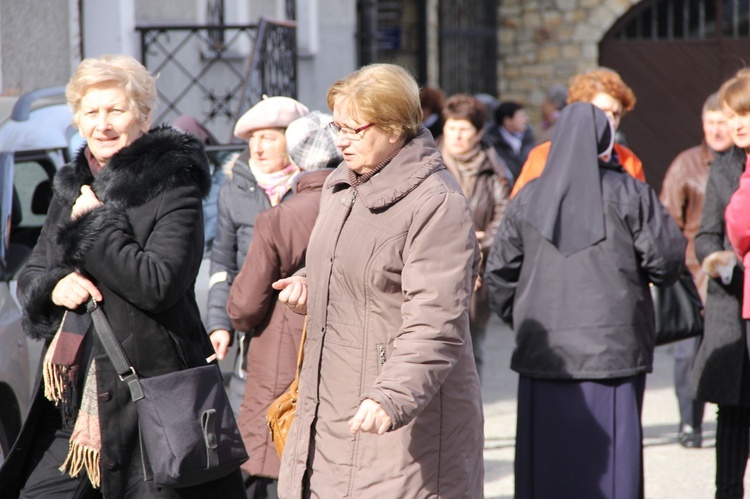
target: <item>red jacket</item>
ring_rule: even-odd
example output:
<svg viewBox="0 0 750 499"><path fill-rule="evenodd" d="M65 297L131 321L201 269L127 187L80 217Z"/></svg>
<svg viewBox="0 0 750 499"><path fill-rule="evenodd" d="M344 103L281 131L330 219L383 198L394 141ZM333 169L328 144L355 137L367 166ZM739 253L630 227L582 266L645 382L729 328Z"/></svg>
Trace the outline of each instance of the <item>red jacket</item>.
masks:
<svg viewBox="0 0 750 499"><path fill-rule="evenodd" d="M726 233L738 257L743 263L745 269L742 316L746 319L750 319L750 277L748 273L750 261L750 173L746 166L745 170L740 178L739 187L732 196L725 210Z"/></svg>

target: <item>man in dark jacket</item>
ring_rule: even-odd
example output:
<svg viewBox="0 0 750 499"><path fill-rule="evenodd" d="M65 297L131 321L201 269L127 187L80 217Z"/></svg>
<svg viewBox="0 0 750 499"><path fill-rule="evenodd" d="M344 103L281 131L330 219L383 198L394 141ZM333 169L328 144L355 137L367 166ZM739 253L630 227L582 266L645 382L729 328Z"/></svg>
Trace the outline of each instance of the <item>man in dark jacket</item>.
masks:
<svg viewBox="0 0 750 499"><path fill-rule="evenodd" d="M535 145L534 133L525 110L519 102L507 101L500 104L495 113L495 119L498 125L496 129L489 133L487 138L514 175L514 179L517 178L527 158L530 151Z"/></svg>

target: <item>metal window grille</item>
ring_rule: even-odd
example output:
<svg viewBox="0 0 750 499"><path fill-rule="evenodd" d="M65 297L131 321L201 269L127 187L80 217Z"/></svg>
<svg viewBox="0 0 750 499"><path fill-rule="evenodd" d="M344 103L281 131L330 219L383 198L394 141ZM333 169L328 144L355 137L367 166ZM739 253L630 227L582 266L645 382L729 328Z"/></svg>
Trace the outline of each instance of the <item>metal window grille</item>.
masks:
<svg viewBox="0 0 750 499"><path fill-rule="evenodd" d="M646 3L618 24L613 33L614 39L627 40L706 40L719 38L740 39L750 38L750 0L660 0Z"/></svg>
<svg viewBox="0 0 750 499"><path fill-rule="evenodd" d="M240 115L260 99L263 94L296 97L296 26L293 22L262 19L258 24L238 25L225 24L213 25L148 25L136 26L141 42L141 61L152 74L158 75L157 86L158 101L153 119L154 124L171 121L181 114L193 115L206 126L230 131L226 134L232 141L231 130ZM220 31L221 37L213 36Z"/></svg>

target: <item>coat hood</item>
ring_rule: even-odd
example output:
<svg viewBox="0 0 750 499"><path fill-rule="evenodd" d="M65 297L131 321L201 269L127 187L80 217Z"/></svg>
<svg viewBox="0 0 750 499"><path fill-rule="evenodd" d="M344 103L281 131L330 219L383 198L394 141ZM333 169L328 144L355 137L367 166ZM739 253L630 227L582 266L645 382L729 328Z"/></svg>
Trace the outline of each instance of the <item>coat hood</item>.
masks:
<svg viewBox="0 0 750 499"><path fill-rule="evenodd" d="M381 171L365 183L356 187L358 199L371 210L381 209L389 206L397 202L418 186L428 177L437 171L444 168L441 157L430 132L425 127L420 127L418 133L411 141L407 142L390 163ZM348 168L344 162L331 175L329 186L333 187L344 184L349 186Z"/></svg>
<svg viewBox="0 0 750 499"><path fill-rule="evenodd" d="M207 195L211 186L210 170L204 147L200 141L190 135L164 125L152 130L115 154L95 179L92 174L83 147L79 152L74 162L62 168L55 177L54 190L61 202L66 205L72 205L80 194L80 187L89 183L99 199L113 207L124 208L139 206L154 198L162 192L174 187L194 184L198 186L203 197Z"/></svg>

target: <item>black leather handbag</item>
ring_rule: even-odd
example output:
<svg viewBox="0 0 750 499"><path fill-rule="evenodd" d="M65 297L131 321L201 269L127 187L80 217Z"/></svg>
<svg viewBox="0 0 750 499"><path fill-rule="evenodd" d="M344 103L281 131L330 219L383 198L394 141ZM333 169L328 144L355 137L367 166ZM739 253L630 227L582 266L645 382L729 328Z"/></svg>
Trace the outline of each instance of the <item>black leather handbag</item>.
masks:
<svg viewBox="0 0 750 499"><path fill-rule="evenodd" d="M189 487L221 478L235 470L249 458L247 453L225 391L218 365L211 364L148 378L139 378L127 358L102 308L91 299L86 306L92 317L96 332L121 380L127 383L137 411L143 455L156 485L171 488Z"/></svg>
<svg viewBox="0 0 750 499"><path fill-rule="evenodd" d="M675 283L669 286L651 285L651 293L655 311L656 341L657 346L666 344L701 335L703 331L704 320L703 315L703 306L700 296L687 267L683 267L678 279Z"/></svg>

